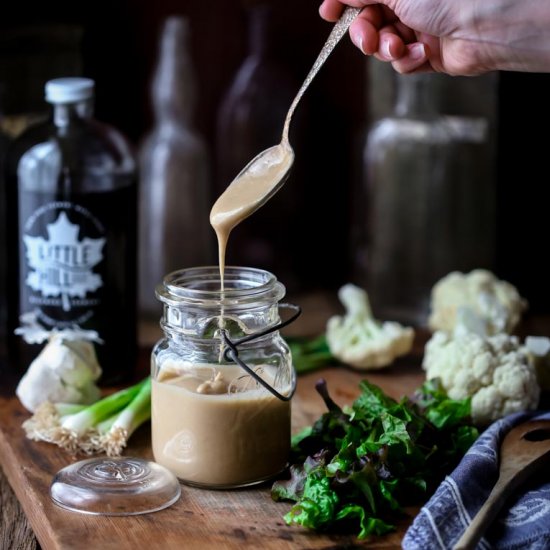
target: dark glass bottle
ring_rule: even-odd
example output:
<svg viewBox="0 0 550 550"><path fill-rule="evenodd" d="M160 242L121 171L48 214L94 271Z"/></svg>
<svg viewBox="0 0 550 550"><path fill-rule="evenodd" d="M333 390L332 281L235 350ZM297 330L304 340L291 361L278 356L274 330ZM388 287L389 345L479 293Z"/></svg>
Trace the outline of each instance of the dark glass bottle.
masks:
<svg viewBox="0 0 550 550"><path fill-rule="evenodd" d="M9 307L10 355L18 370L24 370L41 348L13 335L22 314L33 313L37 322L47 329L79 328L96 331L104 343L96 346L103 373L102 382L109 383L125 379L134 368L136 353L136 213L137 207L135 162L127 142L116 129L92 119L93 81L81 78L62 78L46 83L46 100L53 105L53 119L49 122L29 129L14 142L8 157L9 243L13 269L9 272L10 303Z"/></svg>
<svg viewBox="0 0 550 550"><path fill-rule="evenodd" d="M162 309L155 295L155 287L162 282L164 275L177 269L214 263L213 233L209 223L211 195L208 153L205 142L193 127L193 117L196 101L196 78L189 50L189 26L187 20L181 17L172 16L166 20L161 37L159 57L151 87L151 92L156 125L146 137L140 150L139 281L139 297L140 313L143 318L150 318L158 322Z"/></svg>

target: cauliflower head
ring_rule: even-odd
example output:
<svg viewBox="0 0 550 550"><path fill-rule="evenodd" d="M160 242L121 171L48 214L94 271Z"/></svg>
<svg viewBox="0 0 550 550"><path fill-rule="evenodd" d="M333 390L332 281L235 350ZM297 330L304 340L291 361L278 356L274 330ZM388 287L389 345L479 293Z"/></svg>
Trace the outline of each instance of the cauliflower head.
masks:
<svg viewBox="0 0 550 550"><path fill-rule="evenodd" d="M432 290L431 299L431 312L429 320L429 326L433 331L440 330L451 332L455 329L458 311L462 308L469 309L482 320L485 325L485 332L490 335L503 332L511 333L520 321L522 314L527 307L527 303L520 295L513 285L505 281L497 279L492 272L482 269L478 269L466 274L459 272L452 272L436 283Z"/></svg>
<svg viewBox="0 0 550 550"><path fill-rule="evenodd" d="M340 289L338 295L347 312L344 316L333 316L327 321L326 336L331 353L342 362L358 368L367 370L380 368L390 365L397 357L408 353L411 349L414 337L414 329L404 327L396 322L382 322L374 319L367 294L363 289L351 284L347 284Z"/></svg>
<svg viewBox="0 0 550 550"><path fill-rule="evenodd" d="M97 359L93 343L80 340L67 340L60 334L53 333L41 352L31 364L17 386L16 394L27 410L34 412L44 401L89 404L97 400L100 396L100 391L95 382L100 376L102 371Z"/></svg>
<svg viewBox="0 0 550 550"><path fill-rule="evenodd" d="M423 366L428 379L439 378L451 399L463 399L471 396L472 420L477 425L484 426L499 418L515 412L534 409L538 406L540 391L535 369L526 350L515 336L501 334L484 338L474 333L469 333L453 337L444 331L437 331L426 345Z"/></svg>

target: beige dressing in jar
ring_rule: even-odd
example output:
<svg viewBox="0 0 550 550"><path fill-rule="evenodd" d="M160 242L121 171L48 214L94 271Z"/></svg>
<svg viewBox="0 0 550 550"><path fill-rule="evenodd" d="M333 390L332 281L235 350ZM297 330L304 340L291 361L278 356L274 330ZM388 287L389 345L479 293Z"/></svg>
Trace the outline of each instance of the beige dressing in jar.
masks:
<svg viewBox="0 0 550 550"><path fill-rule="evenodd" d="M280 400L261 387L237 365L200 365L173 362L152 384L152 415L154 427L152 435L153 452L156 461L169 469L177 476L188 483L219 488L241 486L267 479L285 468L290 445L290 403ZM273 383L273 366L254 367L267 380Z"/></svg>
<svg viewBox="0 0 550 550"><path fill-rule="evenodd" d="M262 332L279 322L278 306L285 293L284 286L270 273L260 269L237 267L226 267L226 289L222 292L219 287L219 269L215 266L189 268L168 274L156 290L157 297L164 305L161 323L165 337L157 342L152 353L152 446L156 462L168 468L182 481L199 486L218 488L239 487L261 482L279 473L286 466L290 445L291 397L296 387L296 374L292 366L290 350L276 329L260 338L238 344L241 358L275 393L264 387L244 368L228 360L220 350L223 346L219 336L219 313L223 303L225 310L225 329L230 338L238 342L243 336Z"/></svg>

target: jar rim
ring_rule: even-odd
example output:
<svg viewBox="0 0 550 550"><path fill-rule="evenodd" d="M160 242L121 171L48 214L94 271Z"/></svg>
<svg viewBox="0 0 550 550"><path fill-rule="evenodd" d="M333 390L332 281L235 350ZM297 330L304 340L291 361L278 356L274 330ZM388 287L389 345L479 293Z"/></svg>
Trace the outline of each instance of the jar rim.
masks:
<svg viewBox="0 0 550 550"><path fill-rule="evenodd" d="M284 296L285 288L270 271L257 268L234 266L226 266L224 276L224 291L221 290L221 279L218 266L200 266L177 270L167 274L163 279L162 284L158 285L155 292L158 299L166 304L193 303L199 303L203 305L218 305L228 303L238 303L269 299L278 300Z"/></svg>

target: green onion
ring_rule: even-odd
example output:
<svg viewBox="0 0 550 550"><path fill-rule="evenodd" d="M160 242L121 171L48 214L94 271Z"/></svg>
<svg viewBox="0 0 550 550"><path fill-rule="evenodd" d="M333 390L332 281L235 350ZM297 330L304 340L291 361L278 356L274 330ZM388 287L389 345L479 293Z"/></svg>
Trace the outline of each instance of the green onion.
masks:
<svg viewBox="0 0 550 550"><path fill-rule="evenodd" d="M110 456L118 456L126 445L129 438L139 426L150 418L151 381L148 377L139 383L112 394L90 405L78 405L63 403L54 404L47 402L40 406L32 417L22 424L28 438L53 443L73 453L83 452L87 454L106 453Z"/></svg>
<svg viewBox="0 0 550 550"><path fill-rule="evenodd" d="M151 414L151 381L149 377L143 383L138 393L128 406L119 413L112 423L109 429L102 438L102 445L106 453L110 456L118 456L126 445L128 439L138 427L150 418Z"/></svg>
<svg viewBox="0 0 550 550"><path fill-rule="evenodd" d="M291 351L294 368L298 374L308 372L336 362L336 361L329 348L324 334L312 339L308 338L289 337L285 338Z"/></svg>
<svg viewBox="0 0 550 550"><path fill-rule="evenodd" d="M115 413L124 407L136 396L144 382L141 382L131 387L121 390L98 401L75 414L64 417L61 426L65 429L78 435L82 435L89 429L95 426Z"/></svg>

